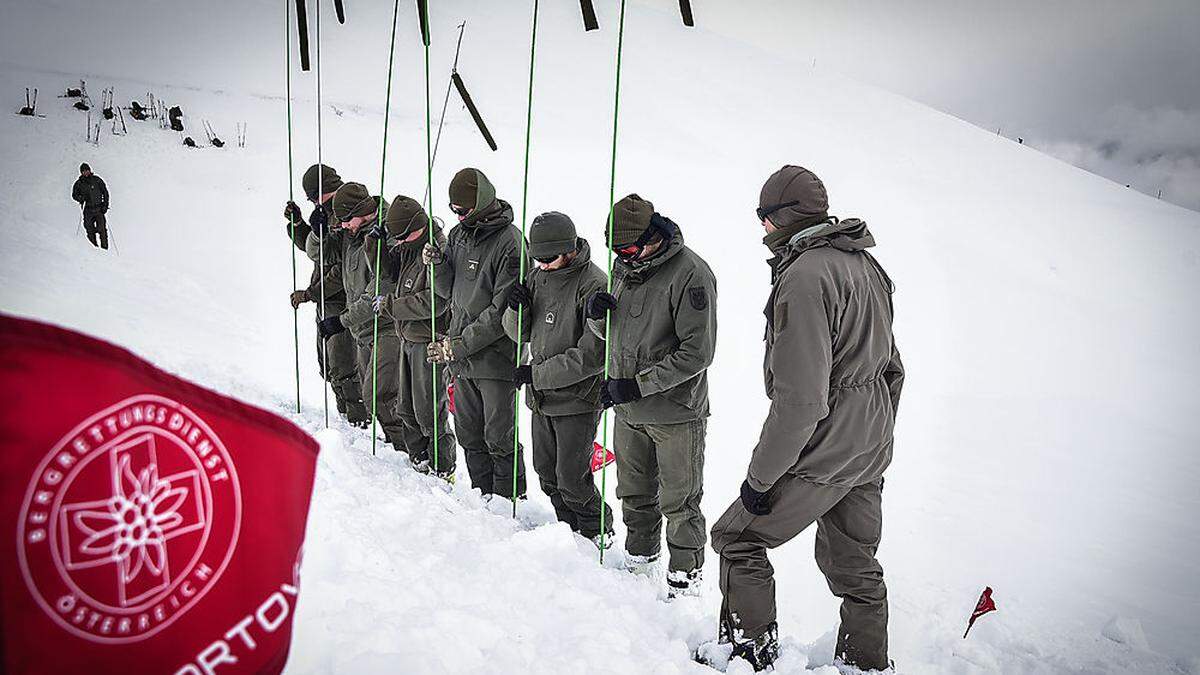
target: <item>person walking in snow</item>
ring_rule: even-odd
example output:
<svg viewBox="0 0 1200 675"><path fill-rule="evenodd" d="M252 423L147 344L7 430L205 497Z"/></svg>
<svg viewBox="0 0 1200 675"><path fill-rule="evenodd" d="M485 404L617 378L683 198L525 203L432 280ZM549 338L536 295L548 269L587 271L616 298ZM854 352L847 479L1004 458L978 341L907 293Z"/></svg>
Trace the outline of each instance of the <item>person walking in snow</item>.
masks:
<svg viewBox="0 0 1200 675"><path fill-rule="evenodd" d="M757 216L766 232L763 242L771 250L772 289L766 305L765 387L771 406L750 460L740 496L712 527L712 546L720 557L721 610L719 640L733 643L733 652L761 671L779 655L773 573L766 551L785 543L816 522L816 560L832 592L843 601L835 654L840 663L867 671L889 668L887 637L888 606L882 568L875 556L880 541L882 476L892 457L894 420L905 373L892 335L892 282L868 249L876 243L863 220L829 217L826 188L815 174L799 166L785 166L767 180L761 191Z"/></svg>
<svg viewBox="0 0 1200 675"><path fill-rule="evenodd" d="M416 468L453 482L456 464L455 436L450 431L447 404L447 374L444 365L430 363L427 358L428 346L433 337L431 322L432 309L437 312L436 331L443 334L449 326L450 297L440 295L432 299L427 265L422 262L422 248L430 240L428 228L433 227L433 239L444 246L446 239L439 224L429 218L421 205L411 198L400 195L392 201L385 218L387 255L392 259L396 275L395 283L375 299L375 308L384 323L394 322L399 345L397 412L402 422L405 445ZM434 435L437 439L437 453L434 457Z"/></svg>
<svg viewBox="0 0 1200 675"><path fill-rule="evenodd" d="M715 277L705 261L686 246L677 224L656 212L653 203L631 193L613 206L610 246L617 256L613 271L613 293L600 291L590 296L586 310L590 327L597 336L605 338L605 317L610 316L609 375L601 391L605 406L615 406L614 451L617 458L618 492L628 533L626 544L628 566L633 572L650 573L659 559L664 516L669 557L667 579L669 596L699 593L707 530L701 507L706 429L709 407L706 371L713 359L717 332Z"/></svg>
<svg viewBox="0 0 1200 675"><path fill-rule="evenodd" d="M290 201L285 205L284 214L288 234L294 245L313 261L313 269L308 287L294 291L289 298L294 309L307 302L317 303L316 320L318 324L327 316L340 315L346 309L346 297L341 274L341 257L344 246L342 233L329 227L332 217L332 197L344 183L335 169L327 165L311 165L302 176L302 188L314 209L306 223L298 205ZM337 409L354 426L365 428L371 420L362 398L360 382L356 371L354 342L349 334L343 333L324 339L317 337L317 365L333 390ZM323 257L321 250L321 237L325 238ZM323 316L321 298L324 291Z"/></svg>
<svg viewBox="0 0 1200 675"><path fill-rule="evenodd" d="M79 169L80 175L73 185L72 198L80 204L84 228L91 245L105 250L109 249L106 214L110 206L109 193L104 181L98 176L94 174L87 163L82 163Z"/></svg>
<svg viewBox="0 0 1200 675"><path fill-rule="evenodd" d="M518 444L514 460L515 395L517 386L512 376L517 345L503 332L502 319L509 290L519 275L521 233L513 224L512 206L496 196L495 188L481 171L469 167L456 173L449 186L450 207L460 221L450 232L445 248L426 244L423 250L423 263L434 264L437 293L451 297L451 323L447 334L429 343L428 358L435 363L447 363L455 377L455 430L465 458L473 487L488 495L511 497L522 498L527 494L523 450Z"/></svg>
<svg viewBox="0 0 1200 675"><path fill-rule="evenodd" d="M525 399L532 412L533 465L542 489L550 499L559 520L568 524L573 531L601 546L601 508L607 536L602 539L605 547L611 544L612 514L594 485L591 469L592 448L602 409L600 395L604 356L603 341L587 328L585 309L589 296L605 288L605 273L591 260L590 245L577 235L573 221L563 213L547 212L534 219L529 234L529 252L536 262L525 283L515 282L509 290L503 323L507 336L529 346L530 363L516 367L512 378L525 388Z"/></svg>
<svg viewBox="0 0 1200 675"><path fill-rule="evenodd" d="M342 232L341 281L346 294L346 308L339 314L330 314L318 323L318 335L325 340L348 331L354 343L356 370L361 387L361 398L369 412L373 403L375 415L389 443L398 451L407 451L403 425L396 407L399 383L400 339L391 320L380 319L377 333L375 321L376 275L380 275L378 288L382 291L394 287L394 270L374 269L378 242L387 236L382 224L376 227L379 212L387 212L389 205L382 197L371 195L364 184L349 181L338 188L332 199L332 214Z"/></svg>

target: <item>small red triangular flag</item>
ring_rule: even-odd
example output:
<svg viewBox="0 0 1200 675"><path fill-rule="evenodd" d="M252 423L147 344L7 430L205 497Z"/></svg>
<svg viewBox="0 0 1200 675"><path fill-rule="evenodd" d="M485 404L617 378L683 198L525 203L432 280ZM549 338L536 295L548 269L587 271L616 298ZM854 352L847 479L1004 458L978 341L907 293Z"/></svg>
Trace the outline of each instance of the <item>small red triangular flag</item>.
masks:
<svg viewBox="0 0 1200 675"><path fill-rule="evenodd" d="M998 610L992 596L992 587L985 587L969 619L968 625L963 637L964 640L978 618L990 612Z"/></svg>
<svg viewBox="0 0 1200 675"><path fill-rule="evenodd" d="M591 459L591 471L594 473L601 470L602 468L615 461L615 455L606 449L597 442L593 442L593 451Z"/></svg>

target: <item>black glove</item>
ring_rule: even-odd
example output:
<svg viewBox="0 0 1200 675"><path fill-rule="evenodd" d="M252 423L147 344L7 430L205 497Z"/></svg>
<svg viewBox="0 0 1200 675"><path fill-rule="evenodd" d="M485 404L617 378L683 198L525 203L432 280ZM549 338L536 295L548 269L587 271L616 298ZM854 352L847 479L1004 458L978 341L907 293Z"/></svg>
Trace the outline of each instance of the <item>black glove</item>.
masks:
<svg viewBox="0 0 1200 675"><path fill-rule="evenodd" d="M323 207L317 206L311 214L309 220L310 228L319 236L325 236L328 228L328 217Z"/></svg>
<svg viewBox="0 0 1200 675"><path fill-rule="evenodd" d="M516 282L510 288L506 301L509 308L516 310L521 307L527 310L530 308L532 299L532 292L524 283Z"/></svg>
<svg viewBox="0 0 1200 675"><path fill-rule="evenodd" d="M318 321L318 334L323 339L327 339L344 331L345 327L337 314Z"/></svg>
<svg viewBox="0 0 1200 675"><path fill-rule="evenodd" d="M387 231L383 224L376 222L368 231L367 236L379 241L386 241L387 237Z"/></svg>
<svg viewBox="0 0 1200 675"><path fill-rule="evenodd" d="M617 299L611 294L607 292L598 292L590 296L586 305L586 314L589 319L599 320L604 318L607 311L617 308Z"/></svg>
<svg viewBox="0 0 1200 675"><path fill-rule="evenodd" d="M303 215L299 206L294 201L288 201L285 206L284 213L284 219L297 225L304 223Z"/></svg>
<svg viewBox="0 0 1200 675"><path fill-rule="evenodd" d="M740 496L741 501L746 510L752 514L758 516L768 515L771 510L769 499L769 492L759 492L753 489L746 479L741 485Z"/></svg>
<svg viewBox="0 0 1200 675"><path fill-rule="evenodd" d="M643 396L635 379L630 378L614 379L610 378L605 381L601 394L601 400L605 408L638 400Z"/></svg>
<svg viewBox="0 0 1200 675"><path fill-rule="evenodd" d="M517 367L514 371L513 378L517 386L526 385L532 385L533 379L531 365L524 365Z"/></svg>

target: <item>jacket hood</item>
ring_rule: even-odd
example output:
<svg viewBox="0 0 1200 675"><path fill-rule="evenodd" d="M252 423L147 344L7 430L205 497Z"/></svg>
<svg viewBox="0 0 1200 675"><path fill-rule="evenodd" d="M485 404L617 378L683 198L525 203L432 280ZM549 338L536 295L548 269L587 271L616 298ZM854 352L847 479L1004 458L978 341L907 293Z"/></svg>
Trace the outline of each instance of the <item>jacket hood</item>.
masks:
<svg viewBox="0 0 1200 675"><path fill-rule="evenodd" d="M875 241L864 220L856 218L851 218L843 220L821 223L794 235L788 242L788 247L798 252L822 245L829 245L840 250L852 252L861 251L874 246Z"/></svg>
<svg viewBox="0 0 1200 675"><path fill-rule="evenodd" d="M491 205L481 211L472 214L459 225L479 236L485 236L505 228L513 223L513 209L509 203L497 198Z"/></svg>

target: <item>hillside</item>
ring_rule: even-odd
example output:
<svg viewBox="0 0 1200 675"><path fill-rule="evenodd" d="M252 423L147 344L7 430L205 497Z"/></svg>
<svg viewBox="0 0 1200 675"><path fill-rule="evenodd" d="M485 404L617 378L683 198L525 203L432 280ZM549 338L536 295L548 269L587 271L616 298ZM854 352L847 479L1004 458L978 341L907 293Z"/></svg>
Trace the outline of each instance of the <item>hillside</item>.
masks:
<svg viewBox="0 0 1200 675"><path fill-rule="evenodd" d="M760 378L762 314L769 279L753 210L762 180L784 162L804 164L823 176L836 214L867 219L879 243L876 254L898 285L896 333L908 373L886 494L882 560L891 594L892 654L902 672L1200 672L1198 492L1200 322L1192 292L1200 285L1200 215L1141 195L916 104L679 24L676 15L631 3L626 34L617 193L638 192L675 220L718 275L720 327L706 462L705 513L711 523L734 498L766 406ZM0 311L49 320L115 341L180 374L290 417L314 433L323 427L310 304L300 315L303 414L294 416L290 249L279 213L288 190L282 6L263 3L202 11L184 3L113 2L86 27L68 20L84 2L13 3L0 30L0 93L40 87L42 120L0 114L0 212L7 214L0 254ZM717 569L710 555L707 597L666 605L646 582L596 565L593 553L550 519L539 492L519 522L486 511L464 484L447 494L394 457L371 458L367 436L337 424L318 435L324 445L308 539L291 672L692 672L687 651L715 630ZM615 14L600 6L602 32L584 34L572 3L544 4L540 23L528 211L566 211L596 246L606 216ZM458 168L477 165L519 210L528 38L528 12L509 3L432 3L435 115L441 104L458 21L469 18L460 69L501 146L490 154L459 107L451 104L432 183L435 213L446 218L446 183ZM388 29L386 8L352 7L346 27L325 16L323 158L344 176L378 187ZM185 149L173 133L130 121L130 134L85 144L83 115L50 95L82 77L93 92L115 85L119 102L152 91L232 140L234 123L248 123L248 147ZM829 664L838 610L813 562L811 532L776 552L785 673ZM411 6L405 5L399 29L385 193L420 196L424 188L423 65ZM83 160L111 186L114 252L95 252L80 233L70 187ZM296 71L295 176L316 159L313 77ZM128 13L172 14L189 29L180 37L144 34ZM1000 609L961 640L966 617L984 585L993 586ZM1143 627L1146 639L1106 628L1118 616ZM49 50L30 37L52 30L66 48Z"/></svg>

